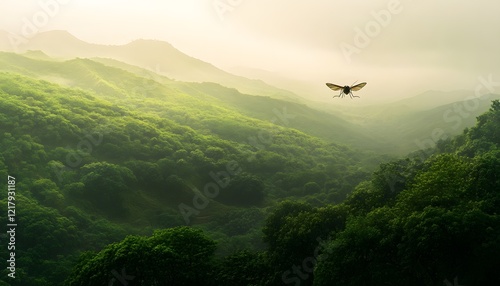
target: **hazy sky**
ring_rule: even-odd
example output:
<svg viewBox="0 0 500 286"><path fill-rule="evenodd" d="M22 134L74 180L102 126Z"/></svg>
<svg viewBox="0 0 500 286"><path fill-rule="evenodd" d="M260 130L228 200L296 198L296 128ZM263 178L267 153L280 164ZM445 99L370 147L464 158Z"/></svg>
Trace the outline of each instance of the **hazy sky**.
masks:
<svg viewBox="0 0 500 286"><path fill-rule="evenodd" d="M434 1L386 0L363 1L359 0L343 1L321 0L310 1L288 0L110 0L40 0L34 1L0 0L0 28L19 35L26 19L33 21L33 16L43 9L41 4L57 4L48 22L39 31L66 30L84 41L105 44L124 44L139 38L165 40L189 55L211 63L225 70L241 67L264 70L305 82L310 86L318 86L319 96L332 95L323 82L350 84L356 80L369 82L362 94L372 98L404 97L428 90L474 89L478 82L478 76L491 75L500 83L500 0L473 1L439 0Z"/></svg>

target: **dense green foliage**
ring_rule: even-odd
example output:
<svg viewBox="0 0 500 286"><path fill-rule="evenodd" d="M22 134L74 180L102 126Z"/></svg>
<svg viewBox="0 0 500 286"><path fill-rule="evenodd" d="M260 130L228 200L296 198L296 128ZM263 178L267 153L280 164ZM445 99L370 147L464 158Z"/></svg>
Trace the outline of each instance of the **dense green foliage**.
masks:
<svg viewBox="0 0 500 286"><path fill-rule="evenodd" d="M497 274L500 256L500 218L498 211L500 204L500 179L498 175L500 164L500 151L497 146L500 142L493 126L500 124L500 103L494 100L490 111L479 118L476 127L465 131L463 135L438 144L442 149L435 149L433 156L425 157L427 153L415 154L405 159L382 164L369 180L360 184L347 200L339 204L320 207L314 207L306 203L284 201L272 209L263 226L265 252L237 251L225 257L209 257L207 261L215 259L206 271L204 285L441 285L456 285L475 285L498 284L500 280ZM94 259L87 259L85 266L95 264Z"/></svg>
<svg viewBox="0 0 500 286"><path fill-rule="evenodd" d="M494 100L489 111L478 117L476 126L465 130L462 135L437 142L436 148L415 153L402 159L394 160L327 141L328 136L318 136L321 125L308 131L305 123L327 118L325 114L316 115L307 107L274 99L246 95L211 83L184 83L116 68L85 59L62 62L29 59L18 55L2 54L0 59L8 73L0 73L0 175L16 177L17 238L16 243L16 280L9 279L7 269L1 270L2 282L12 285L205 285L441 285L456 278L461 285L499 284L499 277L495 272L500 258L500 180L498 171L500 167L500 102ZM1 210L7 210L7 198L1 197ZM7 248L1 247L2 257L8 257ZM0 220L7 221L6 212L1 212Z"/></svg>
<svg viewBox="0 0 500 286"><path fill-rule="evenodd" d="M127 234L151 235L154 230L191 224L206 231L211 238L219 242L216 255L226 255L238 251L264 249L260 230L264 221L266 209L280 199L302 197L314 204L342 201L355 185L368 177L370 172L382 158L323 140L293 128L294 120L289 112L293 109L298 117L301 106L284 101L270 101L265 96L260 99L260 110L268 110L257 115L240 110L211 94L224 92L253 102L252 107L258 109L259 97L244 95L221 86L203 88L194 83L176 82L162 77L110 67L91 60L79 59L63 62L41 59L36 60L14 54L0 53L1 69L8 71L0 74L0 173L4 179L9 175L16 178L19 227L16 254L18 258L16 278L10 285L61 285L82 252L100 250L110 243L121 241ZM7 198L2 196L1 205L7 210ZM6 212L1 212L0 218L6 222ZM3 247L0 251L4 257L9 254ZM2 279L9 272L4 269Z"/></svg>
<svg viewBox="0 0 500 286"><path fill-rule="evenodd" d="M211 272L212 258L215 248L215 243L203 235L201 231L186 227L180 227L157 231L152 236L147 238L134 236L127 236L123 241L109 245L95 256L85 252L84 257L88 257L87 261L82 259L75 269L79 270L67 281L68 285L102 285L104 280L113 283L117 280L121 283L131 280L137 285L171 285L175 284L190 285L201 285L208 279L213 279L206 274Z"/></svg>
<svg viewBox="0 0 500 286"><path fill-rule="evenodd" d="M370 186L361 185L345 203L349 207L353 208L353 215L347 220L346 229L335 233L327 248L327 256L321 257L315 269L314 285L440 285L447 280L450 284L457 279L461 285L497 285L500 281L497 271L500 264L500 217L498 213L500 206L500 155L498 131L500 127L500 101L494 101L489 111L478 118L477 125L456 138L441 142L436 153L424 161L418 156L407 161L393 162L400 167L395 169L395 178L390 183L400 187L394 187L392 195L375 183L381 172L376 172ZM359 205L360 197L371 203Z"/></svg>

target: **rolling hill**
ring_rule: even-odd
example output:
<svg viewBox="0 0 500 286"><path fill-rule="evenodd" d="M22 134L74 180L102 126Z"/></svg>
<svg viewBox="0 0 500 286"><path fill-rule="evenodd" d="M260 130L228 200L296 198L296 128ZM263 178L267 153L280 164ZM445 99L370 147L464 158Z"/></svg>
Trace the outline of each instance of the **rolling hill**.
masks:
<svg viewBox="0 0 500 286"><path fill-rule="evenodd" d="M430 91L405 99L385 104L355 107L349 106L325 106L321 107L314 105L318 109L336 114L344 120L360 127L366 135L376 138L375 143L384 145L379 149L393 154L404 155L410 152L420 150L423 146L430 147L440 138L444 139L462 133L463 129L473 127L476 117L487 111L493 100L500 98L500 94L486 94L474 99L474 91L459 91L446 92L438 91Z"/></svg>
<svg viewBox="0 0 500 286"><path fill-rule="evenodd" d="M65 61L42 60L10 53L0 53L0 70L15 72L73 87L89 90L102 94L114 102L122 102L130 99L124 95L131 93L148 95L157 92L181 92L238 112L247 116L268 121L288 115L294 118L294 120L278 121L277 122L333 143L345 144L355 148L361 148L377 150L376 140L366 135L363 129L332 114L315 110L303 104L262 96L255 96L241 93L237 90L212 83L195 83L175 81L144 69L113 60L99 58L95 59L77 59ZM172 100L171 104L177 105L178 101ZM35 52L30 52L31 56Z"/></svg>
<svg viewBox="0 0 500 286"><path fill-rule="evenodd" d="M88 88L96 85L92 78L98 75L93 71L83 71L78 75L71 73L66 74L62 66L50 66L49 62L62 62L77 58L85 58L138 75L144 79L140 85L126 87L131 90L148 89L147 80L160 81L168 86L186 92L192 92L219 99L220 103L250 116L269 120L275 117L274 108L282 109L286 104L288 111L298 116L291 127L332 142L336 142L358 148L393 154L403 155L419 148L415 142L431 135L434 130L443 130L446 134L455 135L461 131L454 123L451 130L447 121L459 122L463 128L472 126L473 121L467 118L459 119L448 112L449 119L442 119L450 106L461 105L463 100L473 93L468 91L452 91L448 92L430 91L392 103L359 107L310 102L289 91L274 87L263 82L234 75L221 70L210 64L186 55L166 42L151 40L137 40L125 45L111 46L86 43L63 31L51 31L37 34L24 45L19 47L20 52L28 52L25 57L37 60L45 60L46 67L37 72L24 69L23 73L63 84ZM100 81L99 88L108 88L110 92L123 93L122 85L127 83L116 77L116 82ZM470 112L470 118L474 118L486 110L487 103L482 102L480 106ZM7 33L2 31L0 49L13 50L6 39ZM3 70L19 71L20 66L4 63ZM90 62L84 64L82 59L79 64L81 69L89 68ZM260 108L264 101L273 108L264 109ZM266 96L270 98L256 98L248 95ZM38 65L34 61L23 66ZM111 69L105 73L114 74ZM47 56L52 57L48 62Z"/></svg>
<svg viewBox="0 0 500 286"><path fill-rule="evenodd" d="M152 40L137 40L125 45L120 46L91 44L80 40L65 31L50 31L37 34L30 39L27 43L19 45L17 52L21 53L31 50L39 50L52 57L61 59L86 58L100 57L113 59L150 70L173 79L192 82L216 82L228 87L236 88L241 92L256 95L264 95L296 101L301 101L300 97L289 91L277 88L258 80L253 80L226 72L210 64L186 55L167 42ZM5 39L8 34L4 32L0 36L5 43L0 45L0 49L9 52L14 52L13 48Z"/></svg>
<svg viewBox="0 0 500 286"><path fill-rule="evenodd" d="M178 226L192 225L195 234L203 231L218 244L218 256L235 253L245 261L235 266L266 266L276 270L276 281L282 281L283 273L315 251L319 237L328 237L333 231L341 233L334 247L357 243L352 237L367 237L368 247L352 247L346 253L358 250L363 264L365 250L381 241L379 228L386 229L389 239L415 231L406 219L420 225L421 220L412 209L428 204L442 204L445 208L461 200L457 215L468 209L476 216L479 207L492 212L497 209L486 191L484 198L478 196L475 180L495 195L494 171L498 164L496 147L499 103L494 103L480 119L475 129L440 146L457 154L440 154L426 163L407 158L379 165L395 155L431 146L435 137L460 133L475 121L475 117L488 109L491 100L500 96L489 95L471 102L463 101L463 91L441 96L439 92L430 92L392 104L360 107L313 108L288 96L276 96L277 89L220 72L214 67L182 54L164 42L138 41L122 46L98 46L84 43L64 33L47 33L33 39L28 45L51 47L43 50L29 49L23 55L0 51L0 176L16 179L15 201L19 209L16 262L21 278L11 285L62 285L75 265L94 275L94 266L102 270L99 275L112 282L113 266L102 267L90 258L102 256L91 251L103 251L102 257L130 259L135 266L139 260L127 258L130 253L156 255L158 248L176 263L180 261L168 246L155 248L151 252L137 246L146 240L126 235L151 235L155 229L168 229L159 241L176 235L182 250L187 228ZM168 50L175 59L163 57L159 69L148 67L150 48L160 54ZM429 236L415 239L408 249L427 240L428 249L434 249L435 221L429 220ZM336 255L324 261L319 277L327 279L331 276L329 264L350 256ZM185 81L161 71L171 63L171 74L201 77L199 82ZM253 255L248 251L263 250L262 232L268 236L268 256ZM433 215L442 226L450 226L448 217L439 212ZM243 92L245 84L256 85L258 95ZM68 49L57 47L50 40L62 39L68 43ZM485 213L476 217L478 229L484 229ZM455 191L463 186L461 179L471 186L466 194ZM3 196L0 205L5 210L12 199ZM380 262L382 270L396 260L389 258ZM476 237L475 229L461 228L467 236ZM448 232L439 237L448 251ZM485 228L484 237L499 237L490 233L492 223ZM462 154L473 154L478 151L478 158L461 158ZM373 221L363 221L362 214L373 215ZM243 86L237 88L228 84L232 79ZM387 248L379 248L380 258L388 253ZM406 267L409 260L401 255L401 265ZM107 255L110 248L124 255ZM498 245L495 238L490 244L474 243L470 245ZM8 257L7 248L1 248L0 255ZM106 53L117 55L123 59L107 58ZM79 58L73 56L71 50L84 54ZM0 219L7 222L6 212L2 212ZM265 258L265 264L253 263Z"/></svg>
<svg viewBox="0 0 500 286"><path fill-rule="evenodd" d="M235 89L212 83L196 83L173 80L144 69L115 61L113 66L91 59L54 60L42 52L30 51L24 55L0 52L0 174L17 178L20 190L15 200L24 207L19 219L24 238L20 239L19 268L31 277L46 277L58 257L67 265L73 265L81 251L101 249L106 244L123 239L126 234L149 234L154 229L192 224L205 229L224 244L219 250L222 254L241 247L262 248L259 230L267 208L286 198L307 200L316 205L342 201L386 157L355 149L346 142L370 142L357 139L364 135L345 127L349 124L327 113L318 112L304 105L269 97L244 94ZM68 274L68 267L61 267L52 275L60 279ZM36 281L23 281L24 285L36 285ZM8 202L0 200L4 207Z"/></svg>

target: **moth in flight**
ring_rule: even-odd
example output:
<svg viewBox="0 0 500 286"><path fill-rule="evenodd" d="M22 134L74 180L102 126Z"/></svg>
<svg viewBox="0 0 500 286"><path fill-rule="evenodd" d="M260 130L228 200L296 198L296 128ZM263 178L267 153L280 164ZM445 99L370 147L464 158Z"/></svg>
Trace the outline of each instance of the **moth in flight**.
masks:
<svg viewBox="0 0 500 286"><path fill-rule="evenodd" d="M352 91L357 91L364 87L366 84L366 82L365 82L355 85L354 84L350 86L342 86L330 83L326 83L327 86L331 89L335 91L341 90L338 96L332 96L335 97L342 97L342 99L345 95L349 95L351 98L352 99L354 97L358 97L359 99L359 96L357 96L353 95Z"/></svg>

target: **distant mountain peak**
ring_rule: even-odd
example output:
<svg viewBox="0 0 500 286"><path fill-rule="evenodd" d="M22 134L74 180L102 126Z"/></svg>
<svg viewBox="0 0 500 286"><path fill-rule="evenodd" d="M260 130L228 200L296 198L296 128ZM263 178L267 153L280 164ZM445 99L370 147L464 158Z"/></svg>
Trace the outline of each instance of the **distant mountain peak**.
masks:
<svg viewBox="0 0 500 286"><path fill-rule="evenodd" d="M25 44L20 46L17 52L25 52L29 50L40 50L51 58L65 60L77 58L95 58L95 57L112 59L132 65L154 71L162 75L178 80L192 82L214 82L229 87L235 88L244 93L256 95L264 95L296 101L299 97L292 92L272 86L260 80L253 80L232 74L218 68L212 64L184 53L169 43L162 40L148 39L138 39L123 45L108 45L89 43L79 39L66 31L58 30L37 33ZM3 44L0 40L0 50L4 45L7 51L12 51L9 47L8 32Z"/></svg>
<svg viewBox="0 0 500 286"><path fill-rule="evenodd" d="M42 32L38 33L31 38L30 40L48 39L60 41L65 43L72 42L85 43L85 42L79 39L70 33L66 31L62 30L52 30L50 31Z"/></svg>
<svg viewBox="0 0 500 286"><path fill-rule="evenodd" d="M401 104L409 106L415 109L429 109L438 106L444 105L463 100L469 96L474 94L472 91L466 90L440 91L442 90L429 90L414 96L407 98L394 102L394 104Z"/></svg>
<svg viewBox="0 0 500 286"><path fill-rule="evenodd" d="M163 50L178 53L179 55L181 54L184 56L188 56L177 49L171 44L167 42L159 40L147 39L138 39L133 41L132 41L127 44L123 45L124 48L132 48L137 49L148 50L152 52L161 51Z"/></svg>
<svg viewBox="0 0 500 286"><path fill-rule="evenodd" d="M47 59L51 59L51 57L46 54L42 51L38 50L29 50L22 54L23 56L35 59L42 59L46 60Z"/></svg>
<svg viewBox="0 0 500 286"><path fill-rule="evenodd" d="M162 40L150 39L144 39L140 38L142 39L137 39L132 41L125 45L131 45L148 44L152 44L165 45L173 47L170 43L167 42Z"/></svg>
<svg viewBox="0 0 500 286"><path fill-rule="evenodd" d="M65 30L49 30L51 31L47 31L43 32L37 34L40 35L52 35L62 37L72 38L77 39L74 35Z"/></svg>

